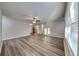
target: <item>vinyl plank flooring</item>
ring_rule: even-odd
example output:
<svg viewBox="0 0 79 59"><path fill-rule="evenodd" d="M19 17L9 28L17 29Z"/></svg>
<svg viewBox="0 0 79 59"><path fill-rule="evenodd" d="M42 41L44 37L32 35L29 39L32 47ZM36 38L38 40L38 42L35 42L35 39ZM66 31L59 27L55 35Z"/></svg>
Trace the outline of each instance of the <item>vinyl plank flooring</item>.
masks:
<svg viewBox="0 0 79 59"><path fill-rule="evenodd" d="M27 36L13 39L9 40L5 40L3 41L3 45L1 53L2 56L64 56L64 49L63 38L59 38L46 36L42 35L29 35L31 36Z"/></svg>

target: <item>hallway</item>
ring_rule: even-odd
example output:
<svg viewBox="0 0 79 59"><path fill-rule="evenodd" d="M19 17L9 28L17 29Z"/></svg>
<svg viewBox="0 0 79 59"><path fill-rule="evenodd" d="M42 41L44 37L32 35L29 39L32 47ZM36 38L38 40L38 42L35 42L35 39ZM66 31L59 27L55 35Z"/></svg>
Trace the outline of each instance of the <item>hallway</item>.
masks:
<svg viewBox="0 0 79 59"><path fill-rule="evenodd" d="M32 35L23 37L17 38L11 40L7 40L3 41L3 45L1 54L4 56L64 56L64 49L63 38L50 37L48 36L41 35L35 34L37 35Z"/></svg>

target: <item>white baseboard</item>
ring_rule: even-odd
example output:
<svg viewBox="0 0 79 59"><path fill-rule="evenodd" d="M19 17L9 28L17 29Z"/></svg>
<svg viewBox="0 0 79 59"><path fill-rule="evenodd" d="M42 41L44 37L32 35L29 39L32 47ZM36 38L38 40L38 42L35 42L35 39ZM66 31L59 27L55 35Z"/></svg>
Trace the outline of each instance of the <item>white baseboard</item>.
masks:
<svg viewBox="0 0 79 59"><path fill-rule="evenodd" d="M55 37L59 38L63 38L65 37L55 36L51 35L47 35L45 36Z"/></svg>
<svg viewBox="0 0 79 59"><path fill-rule="evenodd" d="M27 34L29 35L23 35L14 37L6 38L1 39L3 40L8 40L21 37L28 36L31 34Z"/></svg>

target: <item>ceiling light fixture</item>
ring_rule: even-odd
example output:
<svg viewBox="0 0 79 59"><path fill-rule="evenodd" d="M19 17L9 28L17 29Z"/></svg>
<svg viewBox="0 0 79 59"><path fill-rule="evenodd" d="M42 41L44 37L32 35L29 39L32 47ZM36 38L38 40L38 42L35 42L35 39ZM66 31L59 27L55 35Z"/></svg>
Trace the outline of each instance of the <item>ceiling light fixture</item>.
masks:
<svg viewBox="0 0 79 59"><path fill-rule="evenodd" d="M33 23L36 23L36 21L33 21Z"/></svg>

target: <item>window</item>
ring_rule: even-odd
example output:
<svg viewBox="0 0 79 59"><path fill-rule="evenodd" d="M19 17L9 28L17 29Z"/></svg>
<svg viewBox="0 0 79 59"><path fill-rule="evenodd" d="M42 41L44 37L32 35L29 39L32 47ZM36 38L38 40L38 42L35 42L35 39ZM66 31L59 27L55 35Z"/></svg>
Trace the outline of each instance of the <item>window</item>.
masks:
<svg viewBox="0 0 79 59"><path fill-rule="evenodd" d="M77 48L78 34L78 21L77 16L78 18L77 14L78 16L78 12L77 8L78 10L77 5L78 7L77 3L73 2L71 3L69 4L71 5L67 6L71 8L67 11L70 13L66 15L69 15L66 20L66 25L67 23L65 30L65 36L67 39L71 48L74 55L77 55Z"/></svg>
<svg viewBox="0 0 79 59"><path fill-rule="evenodd" d="M51 34L51 32L50 28L44 28L44 34L46 34L44 35Z"/></svg>

